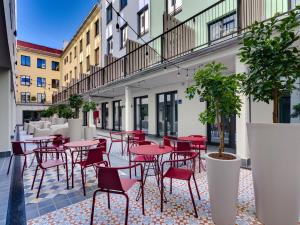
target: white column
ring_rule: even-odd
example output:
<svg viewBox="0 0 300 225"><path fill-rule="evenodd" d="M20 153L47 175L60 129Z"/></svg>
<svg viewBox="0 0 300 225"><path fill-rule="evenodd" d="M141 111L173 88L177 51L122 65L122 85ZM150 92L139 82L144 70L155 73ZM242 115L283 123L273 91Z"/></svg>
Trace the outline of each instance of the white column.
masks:
<svg viewBox="0 0 300 225"><path fill-rule="evenodd" d="M130 87L126 86L125 89L125 129L126 131L133 130L133 119L134 115L133 108L133 102L132 89Z"/></svg>
<svg viewBox="0 0 300 225"><path fill-rule="evenodd" d="M246 95L240 95L241 99L243 103L239 118L237 115L236 122L236 151L237 155L241 157L243 159L249 159L248 139L247 134L247 129L246 125L249 121L249 102L248 97L244 96ZM240 57L236 56L235 61L236 73L240 73L247 72L247 68L245 64L241 63L239 58Z"/></svg>
<svg viewBox="0 0 300 225"><path fill-rule="evenodd" d="M11 74L9 70L6 70L0 69L0 102L1 108L0 113L1 111L0 122L0 152L10 151L10 145L11 125L11 95L11 90L10 92L11 84L10 82L11 78Z"/></svg>

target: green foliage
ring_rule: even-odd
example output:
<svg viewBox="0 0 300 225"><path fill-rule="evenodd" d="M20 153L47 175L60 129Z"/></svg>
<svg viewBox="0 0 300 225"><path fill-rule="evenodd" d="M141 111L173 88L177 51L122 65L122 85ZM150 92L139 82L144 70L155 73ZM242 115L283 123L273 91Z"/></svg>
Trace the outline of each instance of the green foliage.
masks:
<svg viewBox="0 0 300 225"><path fill-rule="evenodd" d="M74 115L74 114L71 107L69 105L61 104L62 105L58 105L58 116L61 118L69 119L73 117Z"/></svg>
<svg viewBox="0 0 300 225"><path fill-rule="evenodd" d="M50 106L47 110L47 114L48 116L46 117L51 117L52 116L56 113L58 113L58 107L56 106Z"/></svg>
<svg viewBox="0 0 300 225"><path fill-rule="evenodd" d="M75 118L79 118L79 110L83 104L83 99L80 95L74 94L70 96L69 99L69 104L71 108L75 109L75 113L74 116Z"/></svg>
<svg viewBox="0 0 300 225"><path fill-rule="evenodd" d="M293 106L293 110L294 110L292 114L291 113L291 117L296 118L300 116L300 103L298 104Z"/></svg>
<svg viewBox="0 0 300 225"><path fill-rule="evenodd" d="M49 117L48 114L47 110L45 109L41 111L40 114L41 117Z"/></svg>
<svg viewBox="0 0 300 225"><path fill-rule="evenodd" d="M223 64L212 62L214 63L207 64L204 68L199 70L195 73L194 78L195 84L187 88L186 93L188 98L191 99L198 96L208 102L208 106L207 109L199 114L199 119L201 123L206 124L206 123L213 124L217 122L219 133L221 138L219 150L221 155L224 150L224 132L223 119L229 118L232 116L240 114L242 103L239 94L241 93L242 85L244 78L244 74L238 74L224 75L226 68Z"/></svg>
<svg viewBox="0 0 300 225"><path fill-rule="evenodd" d="M300 14L299 7L294 11L289 12L288 16L282 18L276 17L264 23L260 23L256 22L245 35L242 41L243 46L240 50L240 57L242 62L249 66L249 71L246 75L246 78L243 85L245 94L253 96L253 101L262 101L268 104L272 99L274 103L273 122L278 122L279 109L278 104L279 100L284 94L291 93L294 88L294 84L300 73L300 55L298 47L295 43L300 37L295 29L300 25L298 18Z"/></svg>
<svg viewBox="0 0 300 225"><path fill-rule="evenodd" d="M92 101L88 102L84 102L82 111L85 112L89 112L90 110L95 111L96 109L96 103Z"/></svg>

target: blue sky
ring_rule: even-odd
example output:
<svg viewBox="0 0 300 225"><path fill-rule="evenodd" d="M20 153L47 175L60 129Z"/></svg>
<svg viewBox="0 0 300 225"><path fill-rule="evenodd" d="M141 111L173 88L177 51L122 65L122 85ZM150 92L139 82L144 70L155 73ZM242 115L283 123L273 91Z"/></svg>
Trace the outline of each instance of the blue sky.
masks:
<svg viewBox="0 0 300 225"><path fill-rule="evenodd" d="M63 40L70 40L93 7L97 2L97 0L18 0L17 5L17 27L18 39L55 48L61 49L63 45Z"/></svg>

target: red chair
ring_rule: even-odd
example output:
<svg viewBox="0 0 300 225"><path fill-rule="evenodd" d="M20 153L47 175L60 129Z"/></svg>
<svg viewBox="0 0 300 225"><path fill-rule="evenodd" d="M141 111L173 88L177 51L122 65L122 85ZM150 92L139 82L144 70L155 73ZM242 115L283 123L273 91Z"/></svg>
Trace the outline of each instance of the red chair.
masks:
<svg viewBox="0 0 300 225"><path fill-rule="evenodd" d="M155 173L158 173L158 166L157 161L154 155L153 156L135 155L133 159L131 158L131 154L129 150L129 166L131 166L133 164L141 163L144 164L148 164L145 177L147 176L149 168L150 168L150 164L152 164L154 165L153 169L155 170ZM144 141L139 141L135 143L139 145L139 146L144 145L148 145L155 144L154 142L150 141L142 140ZM135 177L136 175L136 167L135 169ZM130 171L130 178L131 176L131 169Z"/></svg>
<svg viewBox="0 0 300 225"><path fill-rule="evenodd" d="M175 142L177 141L177 137L173 136L164 136L163 138L163 142L164 146L166 146L170 147L174 150L176 150L176 148L174 144L174 143L171 142Z"/></svg>
<svg viewBox="0 0 300 225"><path fill-rule="evenodd" d="M124 154L123 143L123 137L121 134L120 138L117 138L112 135L120 135L120 132L110 132L110 141L111 141L109 149L108 154L110 154L113 142L114 143L121 143L121 147L122 155Z"/></svg>
<svg viewBox="0 0 300 225"><path fill-rule="evenodd" d="M26 166L27 168L27 156L34 153L35 152L27 150L26 145L27 144L31 143L30 142L14 141L12 143L11 141L12 147L12 155L10 156L9 167L8 165L7 175L8 175L10 171L11 161L12 163L12 158L16 156L23 156L24 158L24 162L22 170L22 175L23 175L25 168ZM23 148L22 146L23 144Z"/></svg>
<svg viewBox="0 0 300 225"><path fill-rule="evenodd" d="M45 172L48 169L55 167L57 168L57 176L59 182L59 166L63 166L65 168L66 172L67 189L69 188L68 177L68 168L67 159L66 162L62 161L64 160L59 159L59 155L62 153L65 157L66 160L67 158L67 155L65 151L62 151L57 149L53 147L42 147L44 148L40 148L33 150L35 154L37 161L38 164L35 171L34 178L32 183L31 190L33 189L38 169L42 169L42 175L39 186L36 198L40 197L39 196ZM55 158L47 157L48 154L55 155L57 156Z"/></svg>
<svg viewBox="0 0 300 225"><path fill-rule="evenodd" d="M200 135L190 135L190 137L198 137L203 139L202 141L196 144L192 144L192 148L197 149L201 150L199 151L203 150L205 151L206 154L207 152L207 140L206 136Z"/></svg>
<svg viewBox="0 0 300 225"><path fill-rule="evenodd" d="M188 155L190 154L189 150L188 152L179 151L181 152L172 152L171 155L171 160L164 161L162 164L161 169L161 212L163 212L164 187L164 183L163 183L165 178L169 178L170 180L170 195L172 192L172 180L175 179L180 180L184 180L188 182L188 186L191 198L195 213L195 217L198 218L197 210L196 207L192 191L190 182L192 178L195 184L196 189L199 200L201 199L195 177L195 160L199 153L197 153L192 156L188 158L182 159L175 159L173 158L177 158L177 154L184 154ZM176 165L183 161L186 166L186 168L178 168ZM166 172L164 172L164 168L166 168L166 164L170 165ZM187 162L191 162L190 164Z"/></svg>
<svg viewBox="0 0 300 225"><path fill-rule="evenodd" d="M142 131L134 131L133 137L130 138L129 141L131 145L131 146L138 145L139 145L139 142L145 141L146 137L146 134Z"/></svg>
<svg viewBox="0 0 300 225"><path fill-rule="evenodd" d="M76 161L75 164L79 164L81 168L81 174L82 184L83 188L84 196L86 195L85 183L86 177L84 174L84 170L85 170L90 167L94 167L97 176L97 171L95 166L98 165L102 164L104 162L103 157L103 151L102 149L97 147L98 148L83 150L78 150L79 154L82 154L84 157L86 154L86 158L79 161ZM78 151L73 151L72 154L75 152L77 152Z"/></svg>
<svg viewBox="0 0 300 225"><path fill-rule="evenodd" d="M138 164L126 167L107 167L107 161L106 163L106 167L97 166L98 170L98 189L94 192L93 197L92 210L91 215L91 219L90 224L92 225L93 223L94 212L96 197L97 192L106 192L108 200L108 208L111 209L110 200L110 193L123 195L126 199L126 204L125 225L129 224L128 223L129 196L125 193L135 184L139 182L140 183L142 200L142 212L145 216L144 201L144 197L143 174L143 168L141 164ZM141 179L137 179L123 178L120 177L118 171L128 169L130 170L136 167L140 167Z"/></svg>
<svg viewBox="0 0 300 225"><path fill-rule="evenodd" d="M107 151L107 140L103 138L98 139L99 141L98 146L97 144L97 148L100 148L103 154L106 155L108 163L109 163L109 167L111 165L110 160L109 153Z"/></svg>

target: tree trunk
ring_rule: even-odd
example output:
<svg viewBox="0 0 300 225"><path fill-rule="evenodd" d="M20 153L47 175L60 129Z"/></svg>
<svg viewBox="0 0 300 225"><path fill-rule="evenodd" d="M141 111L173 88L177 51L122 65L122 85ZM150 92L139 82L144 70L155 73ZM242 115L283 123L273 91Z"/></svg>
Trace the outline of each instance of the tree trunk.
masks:
<svg viewBox="0 0 300 225"><path fill-rule="evenodd" d="M223 125L223 124L221 120L222 119L219 112L218 111L217 109L217 123L218 131L220 139L219 148L219 154L221 157L224 150L224 138L223 127L222 129Z"/></svg>
<svg viewBox="0 0 300 225"><path fill-rule="evenodd" d="M279 99L278 92L279 91L275 90L273 92L273 123L279 123Z"/></svg>

